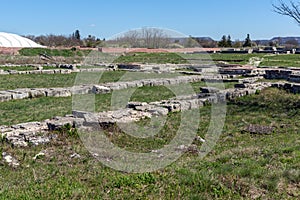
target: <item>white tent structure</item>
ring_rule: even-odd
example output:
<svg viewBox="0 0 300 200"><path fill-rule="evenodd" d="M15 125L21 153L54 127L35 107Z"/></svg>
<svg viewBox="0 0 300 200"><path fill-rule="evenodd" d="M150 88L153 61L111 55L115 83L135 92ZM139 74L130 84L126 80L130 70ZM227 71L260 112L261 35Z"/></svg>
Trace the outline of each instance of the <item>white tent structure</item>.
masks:
<svg viewBox="0 0 300 200"><path fill-rule="evenodd" d="M22 37L18 35L9 33L1 32L0 33L0 47L15 48L20 48L31 47L35 48L39 47L40 48L44 48L45 46L40 45L29 39L24 37Z"/></svg>

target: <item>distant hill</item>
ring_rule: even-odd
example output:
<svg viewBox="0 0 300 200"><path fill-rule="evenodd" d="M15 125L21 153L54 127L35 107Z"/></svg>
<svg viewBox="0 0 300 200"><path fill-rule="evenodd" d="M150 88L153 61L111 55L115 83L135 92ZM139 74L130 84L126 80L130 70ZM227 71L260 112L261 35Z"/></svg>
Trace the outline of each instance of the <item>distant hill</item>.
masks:
<svg viewBox="0 0 300 200"><path fill-rule="evenodd" d="M293 46L300 46L300 37L274 37L270 39L252 40L252 41L262 46L268 46L272 43L276 43L277 45L288 46L288 45ZM208 45L215 46L218 41L219 40L214 40L210 37L195 37L193 36L192 38L200 42L200 44L204 46ZM187 43L189 38L190 37L184 37L180 38L170 38L172 42L181 44L183 45ZM234 43L234 38L233 41Z"/></svg>
<svg viewBox="0 0 300 200"><path fill-rule="evenodd" d="M282 45L290 42L293 41L298 43L299 46L300 42L300 37L275 37L270 40L272 41L278 41L280 45Z"/></svg>
<svg viewBox="0 0 300 200"><path fill-rule="evenodd" d="M192 42L190 41L190 37L174 38L170 38L171 40L171 42L180 44L187 47L193 47L198 45L198 43L203 47L211 48L213 47L217 47L217 41L216 41L209 37L195 37L193 36L192 38L194 42Z"/></svg>
<svg viewBox="0 0 300 200"><path fill-rule="evenodd" d="M188 39L190 37L184 37L180 38L171 38L172 41L176 41L180 43L185 43ZM214 42L214 40L210 37L192 37L195 39L202 41L207 41Z"/></svg>

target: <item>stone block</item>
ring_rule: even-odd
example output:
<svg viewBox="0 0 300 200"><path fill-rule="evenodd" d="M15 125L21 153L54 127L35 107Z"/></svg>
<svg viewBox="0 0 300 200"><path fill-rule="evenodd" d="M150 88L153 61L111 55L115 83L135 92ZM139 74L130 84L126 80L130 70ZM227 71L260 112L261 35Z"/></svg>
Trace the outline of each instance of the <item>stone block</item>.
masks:
<svg viewBox="0 0 300 200"><path fill-rule="evenodd" d="M148 104L145 102L128 102L127 107L127 108L136 109L136 107L145 106Z"/></svg>
<svg viewBox="0 0 300 200"><path fill-rule="evenodd" d="M211 93L216 93L220 91L218 88L212 87L201 87L200 89L201 93L206 93L204 94Z"/></svg>
<svg viewBox="0 0 300 200"><path fill-rule="evenodd" d="M111 89L107 87L99 85L94 85L92 89L92 93L95 94L104 94L112 92L111 91Z"/></svg>
<svg viewBox="0 0 300 200"><path fill-rule="evenodd" d="M153 107L149 109L148 112L152 114L151 115L157 116L166 115L170 112L169 111L167 108L159 107Z"/></svg>
<svg viewBox="0 0 300 200"><path fill-rule="evenodd" d="M11 93L12 99L22 99L29 98L29 93L27 92L21 92L14 90L9 90L11 91L7 91Z"/></svg>
<svg viewBox="0 0 300 200"><path fill-rule="evenodd" d="M68 97L72 95L70 90L69 89L57 88L49 88L51 89L46 89L45 92L46 96L49 97Z"/></svg>
<svg viewBox="0 0 300 200"><path fill-rule="evenodd" d="M1 92L0 93L0 102L3 102L12 100L12 96L11 93L3 91Z"/></svg>
<svg viewBox="0 0 300 200"><path fill-rule="evenodd" d="M29 89L28 94L29 92L29 98L37 98L46 96L44 89Z"/></svg>

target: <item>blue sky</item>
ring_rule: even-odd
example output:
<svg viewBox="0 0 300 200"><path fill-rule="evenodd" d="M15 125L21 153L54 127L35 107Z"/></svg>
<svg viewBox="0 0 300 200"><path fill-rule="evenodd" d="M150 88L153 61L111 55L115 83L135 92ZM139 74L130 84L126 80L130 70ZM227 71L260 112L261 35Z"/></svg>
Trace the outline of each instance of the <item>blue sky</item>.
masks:
<svg viewBox="0 0 300 200"><path fill-rule="evenodd" d="M238 39L243 40L249 32L252 39L268 39L274 36L300 36L300 27L288 17L280 16L272 11L272 3L276 0L177 0L83 0L2 0L0 6L1 10L0 15L0 31L16 33L21 35L59 34L68 35L78 29L84 37L90 34L100 38L108 38L115 34L132 29L143 27L156 27L172 29L180 32L186 35L201 36L209 36L214 39L219 40L224 35L230 34L233 39Z"/></svg>

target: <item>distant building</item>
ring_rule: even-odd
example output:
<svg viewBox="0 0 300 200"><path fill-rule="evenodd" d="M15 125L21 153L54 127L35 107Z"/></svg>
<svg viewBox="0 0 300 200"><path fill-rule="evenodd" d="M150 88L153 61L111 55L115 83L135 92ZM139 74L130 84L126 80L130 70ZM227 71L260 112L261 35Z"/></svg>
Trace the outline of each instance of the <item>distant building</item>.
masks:
<svg viewBox="0 0 300 200"><path fill-rule="evenodd" d="M0 33L0 48L24 48L28 47L37 48L37 47L44 48L45 46L40 45L29 39L18 35L9 33L1 32Z"/></svg>

